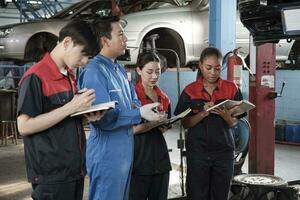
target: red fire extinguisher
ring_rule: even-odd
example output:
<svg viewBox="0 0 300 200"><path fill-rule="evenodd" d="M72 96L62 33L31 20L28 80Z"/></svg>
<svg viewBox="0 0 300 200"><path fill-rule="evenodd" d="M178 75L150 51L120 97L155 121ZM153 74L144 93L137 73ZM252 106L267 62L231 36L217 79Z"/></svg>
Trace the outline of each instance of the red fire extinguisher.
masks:
<svg viewBox="0 0 300 200"><path fill-rule="evenodd" d="M241 56L238 55L238 49L240 48L235 48L228 57L227 60L227 80L231 81L238 85L240 87L241 87L242 81L242 70L243 62Z"/></svg>

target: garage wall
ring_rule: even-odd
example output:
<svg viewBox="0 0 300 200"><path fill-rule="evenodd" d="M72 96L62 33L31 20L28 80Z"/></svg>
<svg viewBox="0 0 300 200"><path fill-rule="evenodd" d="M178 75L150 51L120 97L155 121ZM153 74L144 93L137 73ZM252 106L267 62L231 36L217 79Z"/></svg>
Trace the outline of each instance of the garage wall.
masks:
<svg viewBox="0 0 300 200"><path fill-rule="evenodd" d="M171 103L172 115L174 111L177 104L178 98L177 73L175 69L170 69L172 70L168 70L162 74L160 79L159 84L160 88L168 95L171 100ZM181 93L185 86L192 82L196 80L196 77L197 73L190 70L181 70L180 73L180 77L181 89L180 93Z"/></svg>
<svg viewBox="0 0 300 200"><path fill-rule="evenodd" d="M285 87L283 93L283 97L279 98L276 99L276 111L275 115L276 119L299 121L300 123L300 70L277 70L276 73L276 91L280 92L282 82L284 81L286 82Z"/></svg>

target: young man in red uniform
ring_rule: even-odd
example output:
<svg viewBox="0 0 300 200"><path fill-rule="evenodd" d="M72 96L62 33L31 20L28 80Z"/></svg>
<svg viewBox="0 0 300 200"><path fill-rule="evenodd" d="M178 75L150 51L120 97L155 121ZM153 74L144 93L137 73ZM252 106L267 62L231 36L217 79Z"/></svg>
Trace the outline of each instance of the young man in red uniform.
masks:
<svg viewBox="0 0 300 200"><path fill-rule="evenodd" d="M43 59L31 67L23 76L19 84L19 92L17 114L18 129L24 140L25 157L28 181L32 183L33 190L32 197L35 200L81 200L83 195L83 188L85 172L85 135L83 129L81 118L77 117L70 117L71 114L89 108L95 99L94 90L85 89L83 94L78 94L75 78L71 70L87 63L88 57L96 54L99 48L96 41L97 41L90 25L83 21L76 20L69 23L60 31L57 45L51 52L44 55ZM93 114L87 118L93 121L101 118L102 114L98 113L95 115Z"/></svg>
<svg viewBox="0 0 300 200"><path fill-rule="evenodd" d="M209 112L205 111L210 107L227 99L236 100L241 100L242 96L240 91L234 83L221 79L220 75L222 63L222 56L219 50L215 48L211 47L204 49L200 57L199 68L201 75L196 81L186 86L181 95L175 111L175 116L188 108L193 109L190 115L182 120L182 124L188 131L186 137L187 163L187 196L189 200L226 200L227 198L233 173L234 142L231 128L237 123L237 118L233 117L232 114L235 108L229 110L225 109L217 108Z"/></svg>

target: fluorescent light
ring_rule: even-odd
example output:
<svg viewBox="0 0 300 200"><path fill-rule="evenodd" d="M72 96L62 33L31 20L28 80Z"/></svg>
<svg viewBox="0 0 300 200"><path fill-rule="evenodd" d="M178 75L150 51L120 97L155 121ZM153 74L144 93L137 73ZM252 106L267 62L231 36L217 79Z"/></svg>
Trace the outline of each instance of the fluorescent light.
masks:
<svg viewBox="0 0 300 200"><path fill-rule="evenodd" d="M297 8L285 9L284 9L281 11L282 15L282 20L283 30L285 34L290 35L295 35L300 34L300 25L299 21L300 17L300 7L295 7Z"/></svg>
<svg viewBox="0 0 300 200"><path fill-rule="evenodd" d="M268 1L266 0L260 0L260 5L265 6L269 5L268 4Z"/></svg>

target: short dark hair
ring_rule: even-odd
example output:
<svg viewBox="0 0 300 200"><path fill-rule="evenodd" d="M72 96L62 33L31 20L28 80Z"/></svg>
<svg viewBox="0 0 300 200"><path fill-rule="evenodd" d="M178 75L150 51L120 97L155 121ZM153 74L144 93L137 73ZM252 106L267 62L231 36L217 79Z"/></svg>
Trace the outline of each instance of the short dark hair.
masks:
<svg viewBox="0 0 300 200"><path fill-rule="evenodd" d="M137 61L137 67L141 69L143 69L143 68L147 63L152 62L160 62L160 60L157 54L153 52L145 52L140 54L139 55Z"/></svg>
<svg viewBox="0 0 300 200"><path fill-rule="evenodd" d="M84 54L88 56L94 56L99 53L99 46L97 43L97 38L93 29L93 28L90 23L87 22L82 20L73 20L66 25L60 30L59 35L58 41L61 42L66 37L71 37L75 45L80 45L84 46L83 51Z"/></svg>
<svg viewBox="0 0 300 200"><path fill-rule="evenodd" d="M102 37L107 37L105 38L111 39L112 26L111 25L112 23L119 22L121 21L119 17L117 16L105 16L107 17L103 17L96 19L93 23L93 24L100 48L101 51L102 47L101 40Z"/></svg>
<svg viewBox="0 0 300 200"><path fill-rule="evenodd" d="M219 59L222 59L223 55L222 57L222 54L219 49L218 49L214 47L208 47L206 48L202 51L202 52L200 56L200 60L198 60L202 63L204 60L205 59L208 57L212 56L216 56L218 60Z"/></svg>

